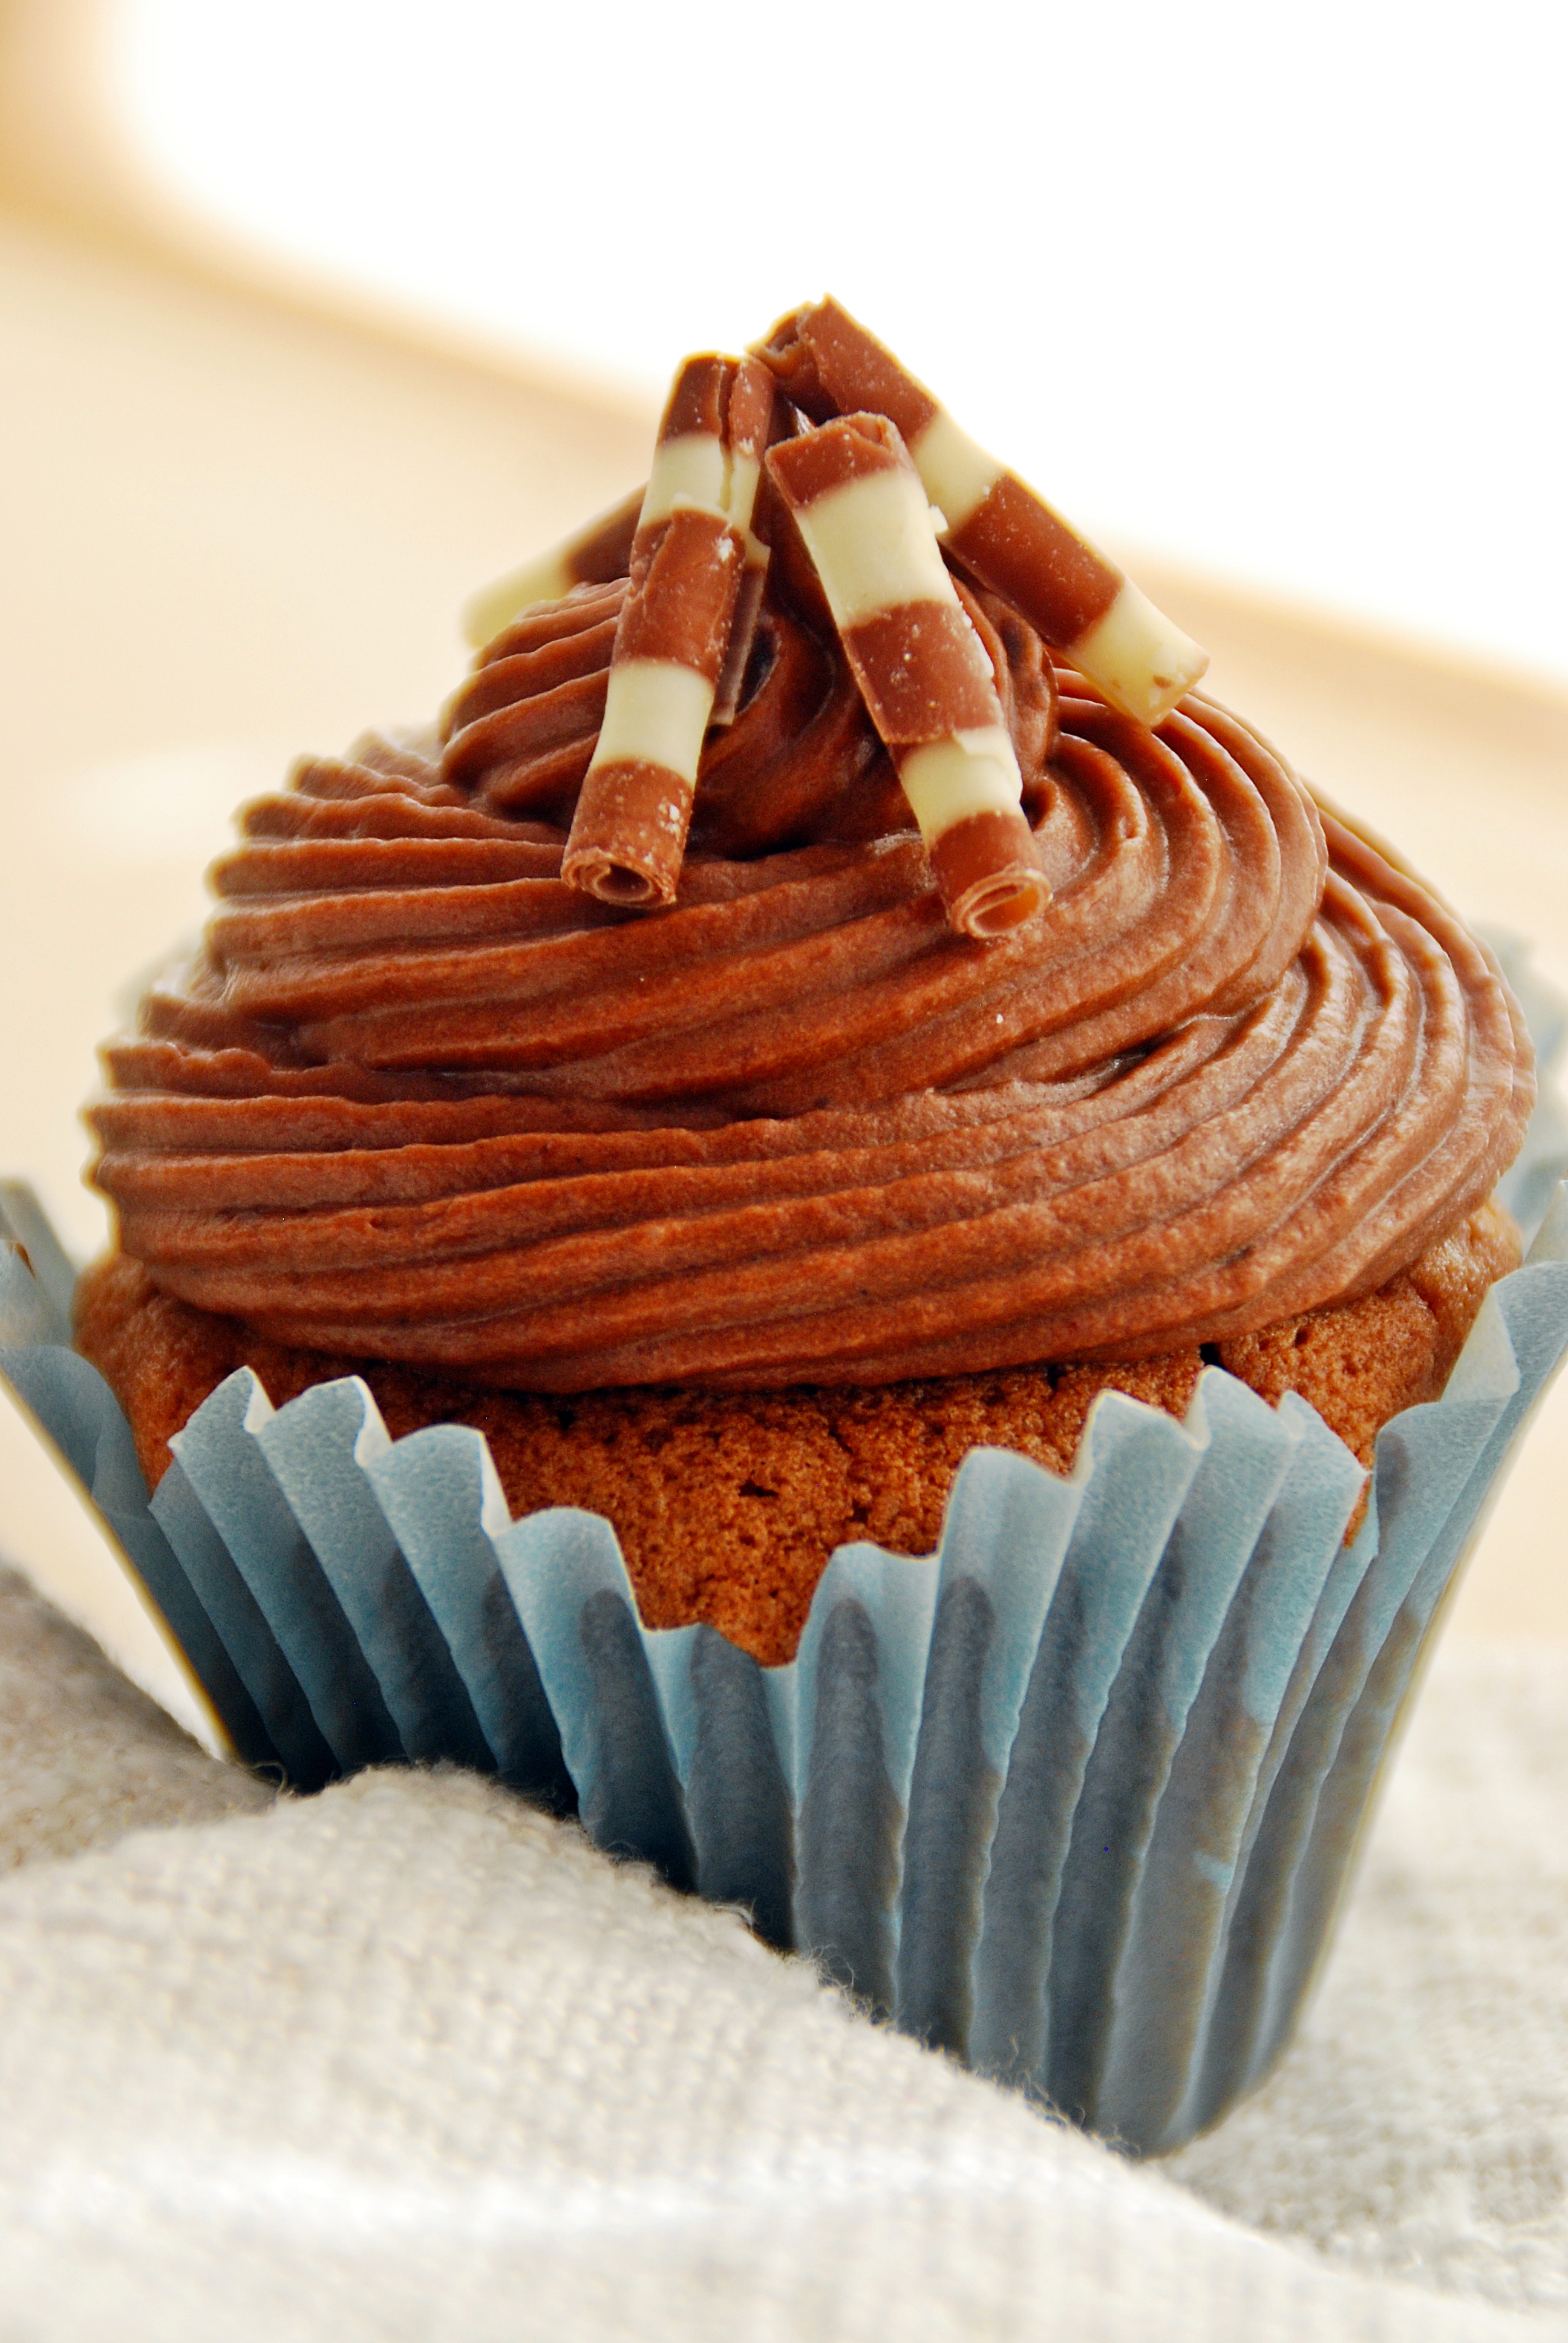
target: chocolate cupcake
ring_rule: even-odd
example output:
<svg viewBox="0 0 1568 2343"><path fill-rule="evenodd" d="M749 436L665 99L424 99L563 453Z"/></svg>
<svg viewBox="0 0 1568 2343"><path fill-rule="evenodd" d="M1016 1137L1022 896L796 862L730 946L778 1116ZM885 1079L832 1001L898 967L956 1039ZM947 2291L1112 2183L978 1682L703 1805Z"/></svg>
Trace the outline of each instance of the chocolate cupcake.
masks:
<svg viewBox="0 0 1568 2343"><path fill-rule="evenodd" d="M526 691L534 630L558 628L570 602L506 634L457 702L443 761L368 747L354 763L305 765L288 792L248 808L203 958L149 995L139 1031L106 1053L116 1089L92 1113L121 1249L84 1281L77 1338L123 1398L155 1486L174 1430L230 1371L253 1363L277 1402L329 1375L363 1374L394 1433L447 1420L484 1431L514 1510L578 1502L613 1520L649 1624L705 1618L769 1664L789 1659L828 1554L851 1537L930 1552L953 1473L970 1446L1008 1446L1065 1471L1094 1393L1110 1386L1184 1414L1205 1358L1274 1399L1298 1390L1367 1464L1382 1422L1439 1393L1488 1284L1518 1263L1516 1238L1487 1198L1518 1147L1533 1088L1504 986L1489 958L1426 893L1334 822L1324 831L1308 793L1246 728L1194 699L1152 737L1077 688L1029 762L1050 911L998 944L955 936L910 835L761 847L748 860L689 850L678 905L652 917L603 910L558 880L562 837L477 802L471 709L496 668ZM733 790L784 757L764 683L721 746ZM826 645L779 600L764 628L827 669ZM538 700L504 705L517 743ZM850 774L876 745L850 734Z"/></svg>
<svg viewBox="0 0 1568 2343"><path fill-rule="evenodd" d="M1410 871L1319 802L1251 728L1190 688L1202 658L829 303L788 320L754 360L689 362L668 410L649 492L487 606L499 622L435 733L303 762L283 791L246 807L200 953L155 983L90 1114L119 1242L80 1285L75 1338L126 1409L162 1526L244 1691L240 1742L307 1779L383 1755L457 1754L581 1805L598 1835L755 1914L908 2025L1148 2148L1187 2136L1271 2056L1306 1979L1383 1735L1397 1621L1452 1571L1530 1378L1469 1416L1468 1478L1395 1517L1388 1473L1366 1493L1381 1433L1430 1416L1519 1235L1495 1198L1535 1101L1529 1037L1495 960ZM266 1667L224 1628L266 1614ZM1090 1881L1081 1848L1102 1833L1114 1879ZM1191 1954L1155 1956L1178 1906ZM410 1690L427 1646L447 1692Z"/></svg>

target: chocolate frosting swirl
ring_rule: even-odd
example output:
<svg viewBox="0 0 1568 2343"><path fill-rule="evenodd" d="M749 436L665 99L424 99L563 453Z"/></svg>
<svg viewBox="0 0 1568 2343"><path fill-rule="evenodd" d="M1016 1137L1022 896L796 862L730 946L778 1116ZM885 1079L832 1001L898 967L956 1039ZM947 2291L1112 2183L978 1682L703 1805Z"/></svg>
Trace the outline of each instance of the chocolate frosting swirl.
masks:
<svg viewBox="0 0 1568 2343"><path fill-rule="evenodd" d="M1485 1196L1518 1149L1533 1093L1527 1040L1492 959L1412 877L1331 816L1249 728L1196 694L1153 735L1111 711L995 599L965 594L1001 686L1052 904L1007 940L980 946L949 930L894 777L832 646L830 627L785 552L766 605L738 721L709 738L679 900L668 911L628 916L560 882L561 843L596 735L622 585L583 588L498 638L449 709L444 741L304 762L286 790L246 808L202 952L148 993L136 1031L105 1052L112 1091L91 1113L124 1244L168 1292L291 1343L413 1363L468 1381L548 1391L679 1381L718 1387L877 1382L1064 1358L1135 1357L1246 1331L1382 1284Z"/></svg>

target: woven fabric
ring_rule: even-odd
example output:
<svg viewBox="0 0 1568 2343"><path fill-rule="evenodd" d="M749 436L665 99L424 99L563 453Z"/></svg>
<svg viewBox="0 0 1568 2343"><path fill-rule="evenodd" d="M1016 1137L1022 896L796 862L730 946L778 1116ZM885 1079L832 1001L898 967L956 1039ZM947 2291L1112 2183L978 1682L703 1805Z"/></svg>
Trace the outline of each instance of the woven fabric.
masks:
<svg viewBox="0 0 1568 2343"><path fill-rule="evenodd" d="M1221 2133L1161 2170L1138 2169L856 2015L799 1965L764 1952L733 1917L677 1896L484 1783L457 1774L372 1774L307 1801L281 1801L203 1759L13 1581L0 1592L0 1825L14 1870L0 1903L0 2335L5 2338L1450 2338L1563 2334L1568 2055L1563 2004L1568 1656L1452 1657L1437 1674L1396 1778L1329 1985L1281 2077Z"/></svg>

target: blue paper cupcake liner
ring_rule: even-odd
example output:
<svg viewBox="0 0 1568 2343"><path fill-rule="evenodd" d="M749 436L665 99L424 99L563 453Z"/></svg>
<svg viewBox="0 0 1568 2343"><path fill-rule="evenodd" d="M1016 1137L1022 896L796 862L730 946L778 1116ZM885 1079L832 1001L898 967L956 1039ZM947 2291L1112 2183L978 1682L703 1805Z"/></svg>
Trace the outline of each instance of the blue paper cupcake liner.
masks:
<svg viewBox="0 0 1568 2343"><path fill-rule="evenodd" d="M602 1517L560 1508L513 1522L482 1435L444 1425L391 1441L363 1381L322 1383L276 1412L250 1369L230 1375L173 1439L175 1460L149 1503L127 1423L103 1379L66 1346L71 1270L24 1190L0 1190L14 1243L0 1255L0 1370L94 1499L192 1664L241 1758L308 1788L376 1763L450 1760L484 1770L581 1822L605 1850L652 1862L675 1885L746 1909L766 1939L805 1953L892 2022L1147 2155L1179 2147L1263 2076L1286 2040L1318 1965L1389 1741L1428 1634L1529 1413L1568 1346L1568 1188L1550 1102L1503 1194L1526 1223L1546 1212L1526 1264L1489 1293L1442 1399L1398 1415L1381 1433L1366 1517L1344 1543L1365 1475L1310 1406L1289 1394L1273 1409L1219 1368L1206 1368L1182 1423L1111 1391L1096 1400L1070 1478L1001 1450L972 1452L956 1479L937 1556L917 1561L861 1543L837 1550L818 1588L794 1663L765 1669L708 1626L654 1631L641 1624L615 1533ZM1538 1034L1550 1045L1553 1004L1513 969Z"/></svg>

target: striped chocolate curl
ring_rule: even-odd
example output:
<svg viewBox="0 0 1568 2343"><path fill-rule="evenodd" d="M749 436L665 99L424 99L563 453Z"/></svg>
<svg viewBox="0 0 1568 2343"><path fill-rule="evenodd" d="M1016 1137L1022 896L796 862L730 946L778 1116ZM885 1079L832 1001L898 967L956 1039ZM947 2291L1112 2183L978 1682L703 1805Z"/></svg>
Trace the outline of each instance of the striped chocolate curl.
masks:
<svg viewBox="0 0 1568 2343"><path fill-rule="evenodd" d="M599 731L579 794L561 870L568 882L605 901L633 909L673 902L682 863L699 763L719 683L725 675L743 578L757 563L750 525L761 461L772 417L773 378L759 362L700 356L685 360L671 388L629 558L629 587L620 610Z"/></svg>
<svg viewBox="0 0 1568 2343"><path fill-rule="evenodd" d="M1151 727L1161 722L1206 669L1208 654L1163 618L1131 582L1021 480L978 447L895 357L830 297L786 316L759 349L793 403L818 422L863 409L892 421L905 441L928 498L943 517L942 544L970 573L1007 599L1121 711Z"/></svg>
<svg viewBox="0 0 1568 2343"><path fill-rule="evenodd" d="M800 530L821 580L847 659L916 816L950 920L958 933L990 940L1031 918L1050 898L1020 807L1022 784L989 661L942 560L921 486L895 425L879 415L841 417L772 450L768 468Z"/></svg>

